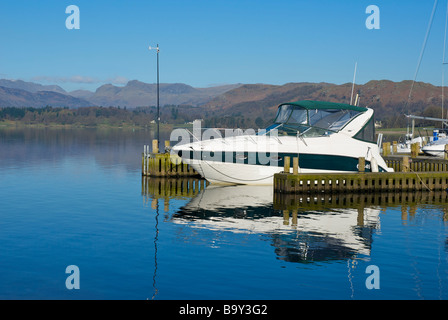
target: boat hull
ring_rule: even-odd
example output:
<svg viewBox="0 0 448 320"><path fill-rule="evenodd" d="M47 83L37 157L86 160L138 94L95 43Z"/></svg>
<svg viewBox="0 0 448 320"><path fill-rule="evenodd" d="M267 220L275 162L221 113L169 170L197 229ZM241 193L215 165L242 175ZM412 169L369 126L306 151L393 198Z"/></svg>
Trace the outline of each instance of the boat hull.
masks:
<svg viewBox="0 0 448 320"><path fill-rule="evenodd" d="M182 157L183 162L189 164L203 177L212 183L225 184L273 185L273 175L284 170L284 162L286 157L290 157L290 172L292 172L292 158L299 157L299 173L331 173L358 172L359 157L365 157L366 172L373 171L373 158L378 166L378 171L391 171L387 166L379 153L378 147L374 144L361 141L342 135L335 135L331 137L318 137L301 140L295 137L284 137L274 138L254 136L250 138L244 137L234 137L230 139L198 142L174 147L173 152Z"/></svg>
<svg viewBox="0 0 448 320"><path fill-rule="evenodd" d="M425 154L436 157L443 158L445 154L445 144L435 144L433 145L428 145L422 148L422 150Z"/></svg>
<svg viewBox="0 0 448 320"><path fill-rule="evenodd" d="M216 184L238 184L261 185L272 185L274 174L281 172L285 169L280 167L257 165L252 165L236 163L213 163L201 160L195 161L183 160L192 166L199 174L210 182ZM300 173L349 173L355 171L328 170L322 169L314 169L300 168ZM292 174L292 167L290 171Z"/></svg>

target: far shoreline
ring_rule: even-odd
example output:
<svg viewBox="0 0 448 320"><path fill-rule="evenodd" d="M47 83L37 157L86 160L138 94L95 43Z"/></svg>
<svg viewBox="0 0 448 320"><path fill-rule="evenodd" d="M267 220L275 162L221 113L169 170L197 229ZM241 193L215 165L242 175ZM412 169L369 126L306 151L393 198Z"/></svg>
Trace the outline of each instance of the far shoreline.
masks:
<svg viewBox="0 0 448 320"><path fill-rule="evenodd" d="M8 120L0 121L0 129L9 128L30 128L41 129L45 128L54 129L107 129L142 130L157 130L157 125L153 123L144 126L140 125L126 124L121 125L100 123L99 124L89 125L77 123L73 124L69 124L51 123L47 124L37 123L24 123L20 121ZM376 134L391 135L404 135L408 132L409 128L376 128ZM193 128L191 123L180 124L160 123L160 130L166 131L169 130L173 130L177 128ZM413 132L418 132L419 130L432 131L435 127L415 127ZM232 130L237 128L228 128Z"/></svg>
<svg viewBox="0 0 448 320"><path fill-rule="evenodd" d="M100 124L91 125L79 124L65 124L51 123L47 124L37 123L25 123L18 121L13 121L10 120L6 121L0 121L0 128L32 128L41 129L45 128L64 129L121 129L144 130L153 130L157 129L157 124L152 124L142 126L127 124L120 125ZM160 130L172 130L176 128L191 128L193 124L174 124L160 123Z"/></svg>

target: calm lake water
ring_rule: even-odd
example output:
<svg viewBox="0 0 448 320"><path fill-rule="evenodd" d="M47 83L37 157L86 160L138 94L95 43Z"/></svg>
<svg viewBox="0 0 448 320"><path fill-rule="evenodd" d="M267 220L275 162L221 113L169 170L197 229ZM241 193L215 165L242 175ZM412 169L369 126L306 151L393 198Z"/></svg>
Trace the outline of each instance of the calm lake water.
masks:
<svg viewBox="0 0 448 320"><path fill-rule="evenodd" d="M305 198L296 196L282 197L273 194L270 187L231 186L225 187L205 186L204 181L141 179L141 155L144 144L150 144L152 133L144 130L50 129L1 129L0 136L0 299L201 299L267 299L448 299L448 198L446 193L437 193ZM70 264L79 267L79 289L67 289L66 280L71 274L65 271ZM369 289L369 283L380 286Z"/></svg>

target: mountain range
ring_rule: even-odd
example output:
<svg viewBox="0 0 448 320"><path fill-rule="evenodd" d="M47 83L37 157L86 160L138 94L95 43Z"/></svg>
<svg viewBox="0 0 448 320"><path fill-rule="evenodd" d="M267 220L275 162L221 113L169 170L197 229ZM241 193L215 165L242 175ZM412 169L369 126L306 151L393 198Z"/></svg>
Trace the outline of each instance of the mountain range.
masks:
<svg viewBox="0 0 448 320"><path fill-rule="evenodd" d="M89 106L90 102L70 95L52 91L39 91L33 92L22 89L0 86L0 107L34 107L38 108L48 106L46 105L59 106L73 108Z"/></svg>
<svg viewBox="0 0 448 320"><path fill-rule="evenodd" d="M101 86L94 92L86 90L76 90L69 93L59 86L55 85L43 85L31 82L27 82L20 80L12 80L0 79L0 106L5 107L33 107L37 108L49 105L56 107L67 107L71 108L95 106L119 106L131 108L145 106L153 106L157 104L157 85L144 83L137 80L130 81L124 86L117 86L110 84L106 84ZM225 85L203 88L197 88L181 83L175 83L171 84L161 83L159 86L160 105L190 105L197 106L205 103L215 97L240 86L240 84L235 84Z"/></svg>
<svg viewBox="0 0 448 320"><path fill-rule="evenodd" d="M265 118L272 117L280 103L307 99L349 103L351 99L352 83L341 84L300 82L281 85L259 84L233 84L204 88L197 88L181 83L160 83L160 106L171 105L188 105L199 107L198 111L206 117L241 116L254 118L258 116ZM94 91L79 90L68 92L56 85L45 85L17 80L8 80L2 79L0 83L0 107L14 106L19 107L44 107L48 105L55 107L66 107L73 108L95 106L118 106L131 108L143 106L155 106L157 94L156 84L149 84L134 80L130 81L124 86L117 86L110 84L103 85ZM395 82L387 80L373 80L363 84L355 86L354 94L358 94L360 98L359 106L369 106L375 109L377 119L394 116L401 116L408 113L420 114L429 108L440 111L441 99L441 87L422 82L415 82L410 101L408 99L412 82L408 80L399 82Z"/></svg>

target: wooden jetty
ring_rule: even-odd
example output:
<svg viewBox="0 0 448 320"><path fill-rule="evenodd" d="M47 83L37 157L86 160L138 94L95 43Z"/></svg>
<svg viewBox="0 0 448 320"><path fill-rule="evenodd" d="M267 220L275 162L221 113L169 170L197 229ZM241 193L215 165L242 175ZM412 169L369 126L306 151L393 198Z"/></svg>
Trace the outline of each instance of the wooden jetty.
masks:
<svg viewBox="0 0 448 320"><path fill-rule="evenodd" d="M189 164L182 163L181 158L176 155L172 155L168 150L170 145L170 141L165 141L165 153L159 153L157 140L153 140L152 145L152 151L150 151L150 146L145 144L142 156L142 176L165 177L194 177L199 175Z"/></svg>
<svg viewBox="0 0 448 320"><path fill-rule="evenodd" d="M285 164L283 173L274 174L274 191L280 193L354 193L359 192L363 193L376 192L428 191L448 190L448 160L429 158L410 158L407 156L402 157L394 156L394 157L385 158L387 165L391 167L397 172L383 172L379 173L365 172L365 158L359 158L359 172L351 173L323 173L305 174L299 173L298 162L298 157L293 159L293 174L290 173L290 159L285 157Z"/></svg>
<svg viewBox="0 0 448 320"><path fill-rule="evenodd" d="M424 156L418 156L410 158L408 156L392 155L384 156L383 157L388 167L393 168L395 172L448 172L448 160L446 160L434 157Z"/></svg>
<svg viewBox="0 0 448 320"><path fill-rule="evenodd" d="M145 204L151 202L151 207L155 208L159 199L164 200L164 208L166 212L169 210L169 200L174 199L189 199L195 196L209 184L206 180L194 177L185 177L172 179L168 177L156 177L142 176L142 194L144 197Z"/></svg>
<svg viewBox="0 0 448 320"><path fill-rule="evenodd" d="M420 192L393 192L371 193L350 193L306 195L300 194L296 194L274 193L273 209L282 211L285 225L297 226L297 220L298 216L301 212L334 210L336 212L340 210L351 209L358 210L358 217L357 222L361 227L364 223L364 209L373 207L381 209L381 212L385 213L387 208L394 207L400 209L402 221L412 220L416 215L418 206L422 204L429 204L442 206L442 221L448 222L448 193L444 191L426 192Z"/></svg>
<svg viewBox="0 0 448 320"><path fill-rule="evenodd" d="M403 205L408 206L415 206L421 204L448 205L448 193L444 191L427 192L423 191L404 191L402 192L361 193L313 194L274 193L273 206L275 210L318 210L339 209L365 207L398 207ZM448 218L448 206L444 211Z"/></svg>
<svg viewBox="0 0 448 320"><path fill-rule="evenodd" d="M382 155L385 157L392 155L397 155L398 153L398 143L397 141L393 141L392 143L388 142L384 142L382 145ZM424 155L424 154L421 150L420 144L418 143L412 143L410 149L410 154L409 154L412 158L416 158L420 155ZM445 147L444 160L448 160L448 143Z"/></svg>
<svg viewBox="0 0 448 320"><path fill-rule="evenodd" d="M292 158L292 173L290 173L291 165L291 157L284 157L284 171L274 175L274 191L278 193L355 193L419 191L427 191L448 190L448 159L443 159L432 157L420 157L417 144L412 145L410 157L396 154L396 145L394 141L392 149L390 143L383 144L383 156L388 166L393 168L395 172L385 172L379 173L365 172L365 158L359 158L358 173L305 174L299 173L299 164L298 157ZM170 142L165 140L165 153L159 153L157 140L153 140L152 152L149 145L145 145L142 155L142 177L165 177L182 178L189 177L200 178L199 174L190 166L182 162L180 157L169 152Z"/></svg>

